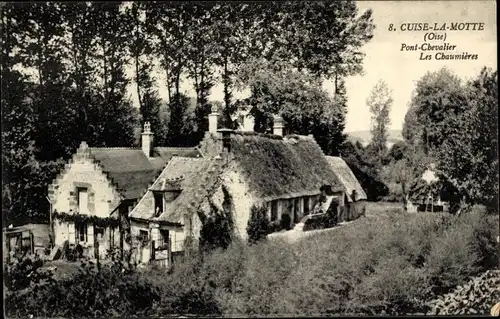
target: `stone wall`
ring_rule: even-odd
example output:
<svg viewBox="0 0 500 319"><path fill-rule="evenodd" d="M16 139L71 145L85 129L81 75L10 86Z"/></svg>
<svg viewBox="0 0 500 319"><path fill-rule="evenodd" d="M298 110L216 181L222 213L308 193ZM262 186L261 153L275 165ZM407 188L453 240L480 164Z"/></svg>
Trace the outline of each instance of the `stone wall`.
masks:
<svg viewBox="0 0 500 319"><path fill-rule="evenodd" d="M109 217L112 210L117 207L121 200L119 195L105 173L101 169L98 164L93 162L86 150L79 150L49 187L48 193L53 205L53 210L68 213L78 211L78 198L77 187L84 187L88 189L88 203L87 212L80 212L85 214L94 215L100 217Z"/></svg>
<svg viewBox="0 0 500 319"><path fill-rule="evenodd" d="M233 215L234 231L241 239L246 240L247 236L246 228L251 214L251 208L255 203L256 205L263 204L257 197L252 194L243 176L239 171L237 165L233 164L223 174L223 182L227 189L231 197L233 205ZM222 193L222 188L217 191ZM222 196L215 196L220 198Z"/></svg>

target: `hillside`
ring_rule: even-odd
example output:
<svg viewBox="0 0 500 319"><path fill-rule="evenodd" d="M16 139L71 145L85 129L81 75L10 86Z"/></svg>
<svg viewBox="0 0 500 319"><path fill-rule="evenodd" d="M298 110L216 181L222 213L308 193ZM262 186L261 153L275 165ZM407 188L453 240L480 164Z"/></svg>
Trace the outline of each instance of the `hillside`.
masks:
<svg viewBox="0 0 500 319"><path fill-rule="evenodd" d="M358 141L364 146L368 145L371 139L371 132L368 130L364 131L357 131L349 132L347 133L348 137L348 140L354 143ZM398 142L403 140L402 134L402 130L389 130L388 147L390 147L394 144Z"/></svg>

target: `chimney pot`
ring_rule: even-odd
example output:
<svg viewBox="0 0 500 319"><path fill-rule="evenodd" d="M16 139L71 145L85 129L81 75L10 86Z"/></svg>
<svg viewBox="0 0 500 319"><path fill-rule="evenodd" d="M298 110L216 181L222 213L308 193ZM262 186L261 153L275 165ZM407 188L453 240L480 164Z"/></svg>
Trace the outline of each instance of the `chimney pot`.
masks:
<svg viewBox="0 0 500 319"><path fill-rule="evenodd" d="M276 135L283 136L283 126L284 128L283 122L284 122L282 117L280 116L274 116L273 121L273 134Z"/></svg>
<svg viewBox="0 0 500 319"><path fill-rule="evenodd" d="M214 105L212 105L211 112L209 115L209 132L215 134L217 133L218 119L217 107L214 103Z"/></svg>
<svg viewBox="0 0 500 319"><path fill-rule="evenodd" d="M151 156L151 151L153 140L153 135L154 135L151 131L151 129L150 122L145 122L144 126L144 130L142 134L141 133L142 139L142 141L141 146L143 151L148 158L152 157Z"/></svg>

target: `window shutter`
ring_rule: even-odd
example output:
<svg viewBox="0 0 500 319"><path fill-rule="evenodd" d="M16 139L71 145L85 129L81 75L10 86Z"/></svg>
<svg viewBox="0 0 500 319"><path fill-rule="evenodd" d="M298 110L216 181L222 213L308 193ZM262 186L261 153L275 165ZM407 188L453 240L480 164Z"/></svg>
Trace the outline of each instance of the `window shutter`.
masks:
<svg viewBox="0 0 500 319"><path fill-rule="evenodd" d="M87 189L83 189L83 188L78 190L78 208L80 213L85 214L88 212L88 194Z"/></svg>
<svg viewBox="0 0 500 319"><path fill-rule="evenodd" d="M91 244L93 247L94 243L94 225L90 224L89 224L85 226L87 226L87 242Z"/></svg>
<svg viewBox="0 0 500 319"><path fill-rule="evenodd" d="M75 244L76 242L76 238L75 227L74 223L70 222L68 224L68 240L70 244Z"/></svg>

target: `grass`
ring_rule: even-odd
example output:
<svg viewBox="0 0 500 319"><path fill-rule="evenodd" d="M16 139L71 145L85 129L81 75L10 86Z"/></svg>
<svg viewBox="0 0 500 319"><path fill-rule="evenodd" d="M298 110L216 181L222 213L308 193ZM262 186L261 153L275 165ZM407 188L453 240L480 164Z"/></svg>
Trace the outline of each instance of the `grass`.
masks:
<svg viewBox="0 0 500 319"><path fill-rule="evenodd" d="M442 214L406 214L394 204L368 204L367 215L334 231L319 233L292 244L277 239L250 246L235 241L226 251L218 250L209 255L190 258L178 263L172 274L166 274L164 270L149 269L124 276L103 276L104 284L93 281L81 275L73 281L67 278L64 285L56 285L51 294L71 296L71 300L80 300L96 294L102 295L105 301L88 303L88 314L113 315L145 315L166 316L176 314L211 314L229 316L263 316L284 315L295 316L412 314L427 312L427 302L465 282L471 277L498 266L498 215L487 215L479 209L458 218ZM36 306L47 298L34 296L42 299L31 302L31 313L53 316L61 314L78 316L63 303L53 307L45 305L46 309L58 309L56 313L37 312ZM147 307L134 305L133 290L147 295ZM61 286L68 291L59 291ZM124 290L128 295L122 296Z"/></svg>

